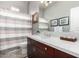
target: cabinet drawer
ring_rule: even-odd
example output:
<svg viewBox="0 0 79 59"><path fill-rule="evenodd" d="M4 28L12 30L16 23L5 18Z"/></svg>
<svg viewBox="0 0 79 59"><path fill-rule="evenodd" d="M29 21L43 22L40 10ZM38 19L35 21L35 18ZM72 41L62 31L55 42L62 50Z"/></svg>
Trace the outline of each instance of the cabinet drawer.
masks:
<svg viewBox="0 0 79 59"><path fill-rule="evenodd" d="M54 48L52 48L48 46L38 42L36 45L38 48L44 51L45 51L45 53L51 56L54 56Z"/></svg>

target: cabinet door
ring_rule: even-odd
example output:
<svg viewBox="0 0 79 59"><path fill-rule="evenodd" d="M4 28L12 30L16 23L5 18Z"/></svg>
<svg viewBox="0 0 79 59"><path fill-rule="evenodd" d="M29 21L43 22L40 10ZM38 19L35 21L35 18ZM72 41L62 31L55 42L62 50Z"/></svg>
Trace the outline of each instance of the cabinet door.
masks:
<svg viewBox="0 0 79 59"><path fill-rule="evenodd" d="M39 48L41 52L41 55L45 57L51 57L49 58L54 57L54 48L52 48L44 44L37 42L37 45L36 43L37 48Z"/></svg>
<svg viewBox="0 0 79 59"><path fill-rule="evenodd" d="M55 50L55 58L75 58L75 57L64 52L60 51L56 49Z"/></svg>
<svg viewBox="0 0 79 59"><path fill-rule="evenodd" d="M38 49L34 46L33 45L32 50L29 57L34 58L35 58L39 57L39 53L40 54Z"/></svg>
<svg viewBox="0 0 79 59"><path fill-rule="evenodd" d="M28 57L31 57L33 52L33 48L31 39L29 38L27 38L27 53Z"/></svg>
<svg viewBox="0 0 79 59"><path fill-rule="evenodd" d="M27 53L28 57L33 58L39 57L39 53L40 55L39 51L35 45L36 43L37 42L29 38L27 38L27 43L28 41L27 48Z"/></svg>
<svg viewBox="0 0 79 59"><path fill-rule="evenodd" d="M37 47L36 48L37 51L35 52L36 56L34 57L41 58L45 58L46 56L46 55L45 51L40 49Z"/></svg>
<svg viewBox="0 0 79 59"><path fill-rule="evenodd" d="M32 57L31 56L33 52L32 51L33 49L31 45L29 44L27 44L27 53L28 57Z"/></svg>

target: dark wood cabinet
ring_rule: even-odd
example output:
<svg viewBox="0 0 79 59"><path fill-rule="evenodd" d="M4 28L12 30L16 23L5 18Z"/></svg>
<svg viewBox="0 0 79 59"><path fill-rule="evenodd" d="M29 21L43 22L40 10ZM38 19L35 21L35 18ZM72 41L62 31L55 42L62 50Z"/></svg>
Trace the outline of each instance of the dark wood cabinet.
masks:
<svg viewBox="0 0 79 59"><path fill-rule="evenodd" d="M61 51L57 49L51 47L40 42L34 40L28 37L27 38L27 43L28 41L27 48L27 53L29 58L73 58L75 57L71 55Z"/></svg>
<svg viewBox="0 0 79 59"><path fill-rule="evenodd" d="M55 55L54 53L55 56L53 57L58 58L75 58L75 57L62 51L55 49Z"/></svg>

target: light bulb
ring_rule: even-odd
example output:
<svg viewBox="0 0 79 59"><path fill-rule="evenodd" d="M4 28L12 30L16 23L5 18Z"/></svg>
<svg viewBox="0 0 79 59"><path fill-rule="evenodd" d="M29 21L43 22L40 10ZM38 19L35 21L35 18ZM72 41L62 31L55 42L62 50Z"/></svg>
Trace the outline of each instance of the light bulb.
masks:
<svg viewBox="0 0 79 59"><path fill-rule="evenodd" d="M44 3L44 0L39 1L42 3Z"/></svg>

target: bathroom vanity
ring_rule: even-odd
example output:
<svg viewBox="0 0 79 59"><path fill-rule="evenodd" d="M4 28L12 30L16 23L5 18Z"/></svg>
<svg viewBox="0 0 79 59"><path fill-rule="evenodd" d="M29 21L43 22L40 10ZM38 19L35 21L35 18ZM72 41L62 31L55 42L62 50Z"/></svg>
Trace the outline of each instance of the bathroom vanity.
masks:
<svg viewBox="0 0 79 59"><path fill-rule="evenodd" d="M33 58L74 58L79 57L79 51L76 49L79 49L77 46L78 46L77 43L78 42L69 42L58 39L60 38L54 37L50 38L44 37L42 37L38 35L29 35L28 37L27 35L27 39L28 43L27 46L28 50L27 48L28 53L28 57ZM76 45L75 46L75 44L76 44Z"/></svg>

